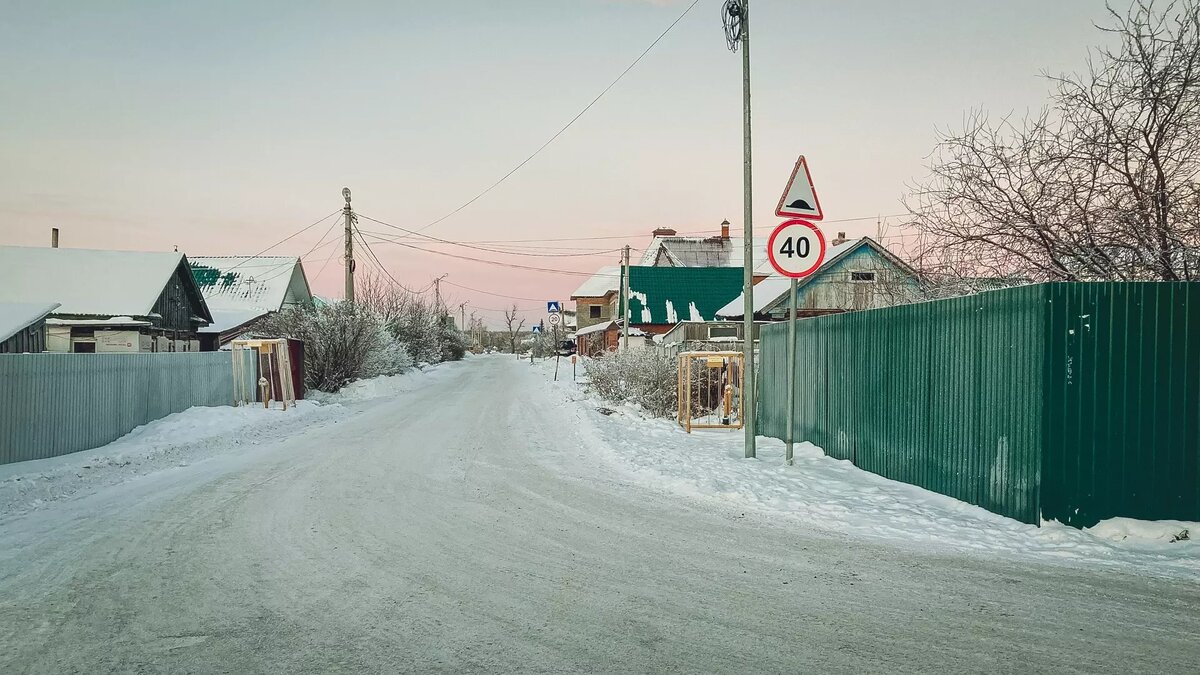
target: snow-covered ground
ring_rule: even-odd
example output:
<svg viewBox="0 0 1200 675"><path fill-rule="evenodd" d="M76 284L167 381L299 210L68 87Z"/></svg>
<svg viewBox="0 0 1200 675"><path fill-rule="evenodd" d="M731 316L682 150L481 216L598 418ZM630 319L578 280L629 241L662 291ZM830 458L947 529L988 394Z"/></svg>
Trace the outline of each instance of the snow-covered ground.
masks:
<svg viewBox="0 0 1200 675"><path fill-rule="evenodd" d="M401 375L375 378L353 382L334 395L311 390L308 398L286 411L255 406L194 407L138 427L116 441L98 448L45 459L0 465L0 521L43 507L51 503L132 479L228 455L253 451L257 447L303 431L312 425L341 419L348 414L347 405L385 398L416 389L446 375L457 364L440 364L412 370Z"/></svg>
<svg viewBox="0 0 1200 675"><path fill-rule="evenodd" d="M594 428L595 451L636 480L686 495L767 512L833 532L888 540L907 546L929 547L1102 566L1134 567L1148 573L1200 578L1200 523L1112 519L1085 531L1053 522L1044 523L1040 528L1001 516L962 501L858 469L849 462L830 458L810 442L795 445L793 467L784 466L784 442L771 438L759 437L757 459L745 459L742 431L698 430L689 435L671 420L649 418L634 406L612 404L596 399L586 391L583 364L578 364L579 381L572 382L569 362L564 361L566 376L551 384L567 399L576 404L576 414ZM553 376L554 360L543 361L537 368L548 380ZM615 410L610 416L596 412L601 407ZM1190 540L1170 541L1186 531Z"/></svg>
<svg viewBox="0 0 1200 675"><path fill-rule="evenodd" d="M308 397L316 402L341 404L371 400L407 392L430 383L432 378L441 378L447 376L454 368L461 367L464 361L438 364L422 365L402 374L393 376L384 376L352 382L333 394L316 391L310 393Z"/></svg>
<svg viewBox="0 0 1200 675"><path fill-rule="evenodd" d="M285 412L279 409L270 410L257 406L235 407L194 407L138 427L112 443L93 449L45 459L0 465L0 521L78 494L123 482L132 478L187 465L228 453L251 450L256 446L301 429L320 420L338 417L346 411L339 405L321 405L311 401L302 401Z"/></svg>
<svg viewBox="0 0 1200 675"><path fill-rule="evenodd" d="M909 515L901 504L875 506L875 521L896 529L879 537L848 526L873 520L834 511L793 512L804 497L773 457L751 463L737 458L737 435L690 438L624 410L604 418L584 400L568 400L569 362L560 372L561 386L547 382L552 366L497 356L349 389L345 397L416 387L372 399L259 416L239 432L233 411L218 412L228 429L196 420L207 440L189 466L167 466L0 522L0 673L17 672L915 672L1190 672L1200 657L1200 584L1120 569L1059 568L1043 561L952 550L944 535L904 546L902 517L930 519L955 507L932 500ZM881 503L893 487L867 476L846 476L842 490L878 486ZM141 431L142 441L169 430L170 420ZM820 501L862 504L828 491ZM772 484L782 486L775 504L763 500ZM807 456L796 474L825 464ZM810 527L811 514L837 535ZM987 514L960 515L990 527ZM121 455L113 446L92 455Z"/></svg>

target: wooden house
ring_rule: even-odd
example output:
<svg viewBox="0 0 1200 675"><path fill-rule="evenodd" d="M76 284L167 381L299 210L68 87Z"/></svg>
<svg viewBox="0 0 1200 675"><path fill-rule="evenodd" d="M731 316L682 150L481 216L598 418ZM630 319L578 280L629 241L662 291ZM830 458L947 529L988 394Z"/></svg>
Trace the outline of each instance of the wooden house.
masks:
<svg viewBox="0 0 1200 675"><path fill-rule="evenodd" d="M828 246L824 261L814 274L799 280L798 289L797 316L804 317L905 304L924 298L918 276L912 268L868 236L850 241L840 236ZM755 320L774 321L786 319L788 314L790 280L786 277L776 275L765 278L754 286ZM723 319L741 319L744 315L744 296L740 294L716 313Z"/></svg>
<svg viewBox="0 0 1200 675"><path fill-rule="evenodd" d="M171 253L4 246L0 248L0 302L58 303L46 319L45 350L60 352L108 352L199 351L198 330L212 322L212 317L192 276L185 256L177 252Z"/></svg>

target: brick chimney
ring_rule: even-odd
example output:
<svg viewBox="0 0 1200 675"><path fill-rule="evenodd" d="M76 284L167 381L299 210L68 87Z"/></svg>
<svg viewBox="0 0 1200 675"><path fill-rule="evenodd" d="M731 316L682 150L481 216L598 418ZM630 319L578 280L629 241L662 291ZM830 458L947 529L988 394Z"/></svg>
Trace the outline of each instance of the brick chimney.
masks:
<svg viewBox="0 0 1200 675"><path fill-rule="evenodd" d="M671 228L664 227L660 227L652 231L652 235L656 237L669 237L677 235L677 231Z"/></svg>
<svg viewBox="0 0 1200 675"><path fill-rule="evenodd" d="M721 238L727 240L730 238L730 223L726 218L721 224Z"/></svg>
<svg viewBox="0 0 1200 675"><path fill-rule="evenodd" d="M831 245L838 245L847 242L846 233L844 232L838 232L836 237L831 243Z"/></svg>

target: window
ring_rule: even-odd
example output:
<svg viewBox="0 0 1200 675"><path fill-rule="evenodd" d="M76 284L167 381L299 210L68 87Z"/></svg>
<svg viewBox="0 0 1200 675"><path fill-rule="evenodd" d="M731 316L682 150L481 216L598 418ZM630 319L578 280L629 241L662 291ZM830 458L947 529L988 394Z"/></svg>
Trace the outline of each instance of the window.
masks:
<svg viewBox="0 0 1200 675"><path fill-rule="evenodd" d="M591 305L589 309L589 314L590 318L601 318L601 313L602 307L599 305Z"/></svg>
<svg viewBox="0 0 1200 675"><path fill-rule="evenodd" d="M875 282L875 272L851 272L851 281L860 282Z"/></svg>
<svg viewBox="0 0 1200 675"><path fill-rule="evenodd" d="M738 335L738 331L737 326L731 325L729 326L710 326L708 331L710 339L717 338L725 338L732 337L736 338Z"/></svg>

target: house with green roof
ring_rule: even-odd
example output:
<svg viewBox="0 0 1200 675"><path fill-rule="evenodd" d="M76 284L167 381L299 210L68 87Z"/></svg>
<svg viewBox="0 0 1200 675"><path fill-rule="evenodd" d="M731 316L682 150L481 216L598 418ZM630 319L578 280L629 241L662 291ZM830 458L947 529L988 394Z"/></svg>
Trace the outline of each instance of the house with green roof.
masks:
<svg viewBox="0 0 1200 675"><path fill-rule="evenodd" d="M743 278L742 269L733 267L674 267L630 266L629 271L629 285L628 304L630 312L629 335L643 337L665 334L680 323L714 321L718 310L741 293ZM619 291L610 292L611 301L603 314L611 318L579 329L576 334L577 348L581 354L591 355L616 348L619 344L625 300ZM618 268L612 285L619 289L623 286L623 272Z"/></svg>
<svg viewBox="0 0 1200 675"><path fill-rule="evenodd" d="M718 311L741 293L743 280L742 268L726 267L658 267L634 266L629 268L628 295L630 326L651 334L663 334L681 322L702 322L714 320ZM618 306L616 316L622 316L623 306Z"/></svg>

